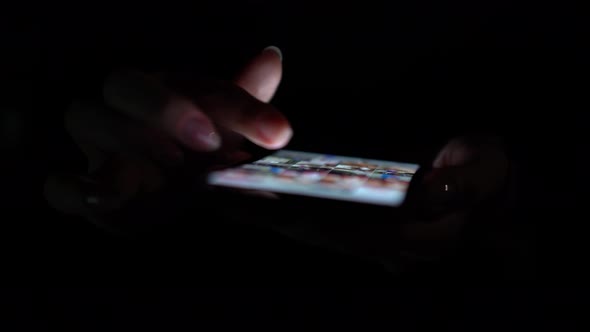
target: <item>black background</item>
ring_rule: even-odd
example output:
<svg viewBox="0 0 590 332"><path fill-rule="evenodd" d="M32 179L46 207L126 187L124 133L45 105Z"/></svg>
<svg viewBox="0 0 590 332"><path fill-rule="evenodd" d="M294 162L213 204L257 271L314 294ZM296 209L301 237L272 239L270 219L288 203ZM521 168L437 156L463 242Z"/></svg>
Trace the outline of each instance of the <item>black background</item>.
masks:
<svg viewBox="0 0 590 332"><path fill-rule="evenodd" d="M198 249L183 244L169 252L153 242L130 249L126 241L103 234L92 225L52 212L41 197L45 175L56 170L79 171L85 164L62 127L62 113L73 98L100 98L102 78L112 70L127 66L149 71L178 71L229 79L247 60L268 45L278 45L284 54L284 80L273 103L289 116L296 132L290 148L401 160L427 159L449 138L469 132L489 131L506 137L514 147L514 156L524 167L522 198L517 216L530 233L539 234L541 269L525 280L528 287L546 277L577 281L584 231L576 231L585 218L577 215L585 182L586 100L588 51L586 40L588 29L580 7L567 2L483 1L352 2L348 3L300 1L195 1L188 4L170 1L147 4L91 2L75 5L43 4L7 9L2 24L2 121L4 214L2 237L8 275L26 275L37 283L65 276L68 283L100 277L110 281L141 274L126 259L148 263L157 256L170 265L142 264L142 271L169 271L167 279L188 279L171 255L184 250L210 250L209 235L195 234L191 241L204 241ZM230 285L253 279L262 284L313 282L335 284L348 279L363 287L372 282L393 282L376 267L257 233L264 240L247 251L249 230L213 230L224 241L202 259L204 276L219 276ZM449 310L437 317L437 310L456 295L458 305L486 302L494 292L469 292L432 294L408 289L400 299L413 303L407 311L420 318L420 299L429 297L427 314L436 322L443 321ZM334 294L310 291L271 293L259 318L266 320L268 307L295 298L309 305L315 295L338 312L353 298L377 303L396 294L375 290L371 292L353 292L348 301L334 301ZM526 322L545 311L564 316L552 306L541 308L540 303L555 303L543 295L560 293L533 290L492 296L491 303L513 303L507 311ZM216 307L219 311L235 313L250 305L247 299L267 292L224 293L222 301L214 291L194 296L232 304L237 298L248 303ZM38 302L23 301L23 310L32 302L51 307L51 299L76 292L23 291ZM192 297L167 292L155 292L179 308ZM148 305L132 291L110 291L115 296L129 296L129 306ZM100 294L97 301L109 307L111 295L89 290L82 303ZM377 306L365 310L389 317L388 310L401 307ZM522 314L511 311L521 307L521 302L507 300L518 297L533 309ZM467 309L450 325L462 327L461 318L475 315ZM81 300L64 296L58 308ZM101 319L102 315L88 317L76 312L79 321ZM297 306L277 309L279 313L298 312ZM113 315L114 319L144 316L137 313L126 315ZM453 281L471 282L471 273ZM50 315L37 307L35 317ZM21 293L13 292L6 298L19 299ZM187 282L192 287L209 283Z"/></svg>

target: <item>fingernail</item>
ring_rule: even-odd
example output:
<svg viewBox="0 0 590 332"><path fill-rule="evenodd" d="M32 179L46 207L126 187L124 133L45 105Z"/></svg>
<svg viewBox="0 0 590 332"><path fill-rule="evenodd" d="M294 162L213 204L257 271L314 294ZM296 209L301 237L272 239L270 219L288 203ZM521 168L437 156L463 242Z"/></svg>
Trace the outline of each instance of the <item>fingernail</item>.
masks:
<svg viewBox="0 0 590 332"><path fill-rule="evenodd" d="M281 61L282 63L283 58L282 51L276 46L268 46L262 51L272 51L276 53Z"/></svg>
<svg viewBox="0 0 590 332"><path fill-rule="evenodd" d="M267 112L260 115L257 119L257 124L259 132L263 139L269 144L271 148L284 146L288 142L292 135L292 129L287 125L287 121L279 112Z"/></svg>
<svg viewBox="0 0 590 332"><path fill-rule="evenodd" d="M207 151L212 151L218 149L221 144L221 140L219 136L215 131L212 126L207 120L199 119L189 119L184 125L183 134L185 143L197 149Z"/></svg>

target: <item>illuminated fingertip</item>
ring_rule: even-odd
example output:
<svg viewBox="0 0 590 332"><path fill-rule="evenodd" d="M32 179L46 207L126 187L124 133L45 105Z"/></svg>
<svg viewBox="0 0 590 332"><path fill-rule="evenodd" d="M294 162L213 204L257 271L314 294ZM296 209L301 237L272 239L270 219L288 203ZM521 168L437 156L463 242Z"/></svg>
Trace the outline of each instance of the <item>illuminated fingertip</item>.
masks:
<svg viewBox="0 0 590 332"><path fill-rule="evenodd" d="M258 116L256 125L258 133L258 137L264 141L266 146L273 148L278 148L287 144L292 135L292 130L287 120L281 113L275 111L262 113Z"/></svg>
<svg viewBox="0 0 590 332"><path fill-rule="evenodd" d="M292 137L293 133L292 129L289 127L283 130L280 134L275 136L275 138L271 141L267 141L263 144L262 144L265 148L269 149L274 150L280 149L284 147L288 144Z"/></svg>

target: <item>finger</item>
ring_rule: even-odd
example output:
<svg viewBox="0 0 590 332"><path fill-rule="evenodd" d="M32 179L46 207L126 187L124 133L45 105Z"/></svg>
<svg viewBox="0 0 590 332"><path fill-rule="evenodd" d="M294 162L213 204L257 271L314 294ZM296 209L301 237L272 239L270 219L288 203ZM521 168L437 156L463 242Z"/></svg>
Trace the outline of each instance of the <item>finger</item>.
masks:
<svg viewBox="0 0 590 332"><path fill-rule="evenodd" d="M117 194L107 190L95 180L87 177L65 174L58 174L49 176L44 185L44 195L50 206L59 211L68 214L83 216L117 209L121 203L121 199Z"/></svg>
<svg viewBox="0 0 590 332"><path fill-rule="evenodd" d="M254 97L263 102L269 102L276 92L280 83L282 75L282 53L279 48L273 46L269 46L247 64L236 78L234 82Z"/></svg>
<svg viewBox="0 0 590 332"><path fill-rule="evenodd" d="M286 145L292 137L292 130L290 125L285 116L277 110L274 106L262 102L254 98L241 88L231 84L226 84L210 94L197 96L197 102L217 124L232 131L239 133L254 143L268 149L277 149Z"/></svg>
<svg viewBox="0 0 590 332"><path fill-rule="evenodd" d="M475 153L475 149L469 145L464 139L455 138L446 144L441 150L436 157L433 162L433 167L438 168L450 166L454 166L461 165L466 163L474 157Z"/></svg>
<svg viewBox="0 0 590 332"><path fill-rule="evenodd" d="M502 145L502 141L499 137L491 135L483 135L476 135L460 137L455 138L448 142L441 150L433 162L433 167L438 168L449 166L457 166L466 164L482 157L488 157L498 153L499 150L503 152ZM495 158L498 156L492 156Z"/></svg>
<svg viewBox="0 0 590 332"><path fill-rule="evenodd" d="M221 139L212 122L199 106L184 97L174 93L152 78L139 73L126 72L112 74L105 82L104 91L105 102L111 107L120 111L135 119L145 122L154 127L162 130L186 146L196 151L215 151L221 146Z"/></svg>
<svg viewBox="0 0 590 332"><path fill-rule="evenodd" d="M91 171L97 170L104 161L104 151L111 153L121 153L146 158L169 165L176 165L182 161L183 155L181 150L172 140L156 129L148 127L121 114L97 105L74 102L66 114L66 127L68 131L88 156Z"/></svg>
<svg viewBox="0 0 590 332"><path fill-rule="evenodd" d="M509 164L507 157L501 145L496 137L480 136L482 137L457 138L448 143L440 152L433 164L434 169L425 176L422 197L424 204L438 207L432 210L439 210L439 208L451 208L463 205L472 205L492 197L495 193L499 193L506 184Z"/></svg>
<svg viewBox="0 0 590 332"><path fill-rule="evenodd" d="M87 176L82 176L66 174L59 174L48 177L44 187L44 192L46 199L52 207L65 213L77 215L95 215L118 210L128 201L137 196L139 192L154 192L163 186L164 180L158 168L149 163L135 161L128 158L112 158L106 163L94 174Z"/></svg>
<svg viewBox="0 0 590 332"><path fill-rule="evenodd" d="M88 122L83 119L87 116L83 114L83 111L80 102L75 101L70 106L66 112L64 118L64 126L69 135L71 136L76 144L82 151L87 158L88 166L87 168L89 173L98 170L107 158L107 154L90 141L83 136L87 131L88 127ZM93 125L89 127L95 128Z"/></svg>
<svg viewBox="0 0 590 332"><path fill-rule="evenodd" d="M475 204L491 196L495 193L499 192L505 183L505 177L507 173L507 165L499 161L495 163L487 162L468 163L460 166L452 166L436 169L426 175L423 188L422 201L426 206L433 210L438 208L447 209L451 209Z"/></svg>
<svg viewBox="0 0 590 332"><path fill-rule="evenodd" d="M113 156L96 172L91 174L92 178L97 180L100 184L111 192L117 193L121 200L126 201L138 196L138 194L145 192L154 192L163 186L165 182L165 177L162 169L153 163L147 160L128 156Z"/></svg>

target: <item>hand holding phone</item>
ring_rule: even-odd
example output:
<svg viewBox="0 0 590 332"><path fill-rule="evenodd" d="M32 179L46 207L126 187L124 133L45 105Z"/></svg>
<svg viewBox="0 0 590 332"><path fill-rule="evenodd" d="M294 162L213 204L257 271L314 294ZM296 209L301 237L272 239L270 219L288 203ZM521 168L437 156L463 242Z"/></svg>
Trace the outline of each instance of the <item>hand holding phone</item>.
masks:
<svg viewBox="0 0 590 332"><path fill-rule="evenodd" d="M294 151L279 151L257 160L211 173L208 178L209 183L215 187L264 191L273 193L289 200L287 204L279 205L272 203L260 207L261 213L252 218L258 223L266 219L267 226L296 239L389 263L400 255L408 255L415 258L433 259L446 253L476 209L488 212L495 208L492 201L487 205L483 203L499 194L506 184L508 172L508 160L501 145L493 138L465 137L452 140L439 153L432 165L422 166L415 164L346 157ZM249 215L253 216L256 209L249 209ZM253 207L250 200L245 206Z"/></svg>
<svg viewBox="0 0 590 332"><path fill-rule="evenodd" d="M105 104L76 104L66 117L67 130L88 158L89 168L85 175L57 174L48 177L45 188L46 199L58 210L119 226L121 211L132 201L147 193L158 192L182 165L195 167L185 171L198 174L216 162L232 160L239 151L233 149L232 138L245 138L265 148L277 149L285 145L291 136L291 129L287 121L278 111L268 104L280 81L282 70L279 53L268 49L253 60L235 81L222 85L216 83L199 90L193 86L186 90L196 92L195 96L180 96L178 91L170 91L165 84L145 75L116 77L105 85ZM210 180L217 185L229 185L239 183L254 189L263 189L296 197L314 197L318 207L330 202L342 202L341 207L359 203L365 206L383 207L389 212L398 211L408 201L420 167L414 164L340 158L337 163L329 164L330 156L308 156L296 155L289 158L295 162L286 169L253 164L242 179L230 178L238 174L218 173ZM379 223L367 222L376 220L367 214L356 219L358 223L342 223L337 227L323 223L291 224L292 228L280 227L281 232L314 242L350 249L354 252L369 252L374 255L391 255L400 245L404 232L421 235L434 232L424 231L426 223L407 223L400 229L400 222L390 222L392 217L385 212ZM434 192L459 190L466 196L473 194L478 201L495 191L505 175L503 155L492 148L470 150L469 158L452 159L464 145L449 144L441 153L442 157L433 165L444 171L433 178L439 180L449 175L454 181L432 181ZM143 204L141 208L123 216L126 221L137 221L138 226L142 225L153 207L163 206L156 201L152 204ZM272 172L272 176L264 175L264 182L252 181L252 171ZM445 215L462 219L465 209ZM189 165L183 159L195 155L198 163ZM190 102L191 98L198 99L198 109ZM190 205L204 205L199 201L190 201ZM238 121L245 118L253 121ZM442 225L435 222L427 225Z"/></svg>

